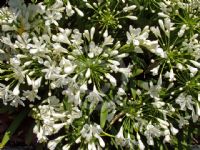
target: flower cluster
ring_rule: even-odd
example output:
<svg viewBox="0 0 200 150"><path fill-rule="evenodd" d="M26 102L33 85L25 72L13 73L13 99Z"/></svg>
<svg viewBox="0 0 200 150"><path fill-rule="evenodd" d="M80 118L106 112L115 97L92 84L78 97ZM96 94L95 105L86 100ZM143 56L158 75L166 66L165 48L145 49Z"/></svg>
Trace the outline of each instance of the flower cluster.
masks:
<svg viewBox="0 0 200 150"><path fill-rule="evenodd" d="M161 148L171 145L177 147L181 142L176 139L178 134L192 125L199 122L200 110L200 61L200 44L199 37L200 3L196 0L175 1L165 0L156 2L141 0L136 1L116 0L97 0L97 2L89 1L49 0L42 2L36 2L26 3L22 0L9 0L8 5L0 9L0 101L5 107L9 105L16 109L22 109L27 108L31 110L30 116L36 121L33 131L36 135L38 143L44 143L48 149L53 150L57 148L65 150L78 148L92 150L108 148L125 149L152 149L152 147ZM145 16L148 21L144 21Z"/></svg>

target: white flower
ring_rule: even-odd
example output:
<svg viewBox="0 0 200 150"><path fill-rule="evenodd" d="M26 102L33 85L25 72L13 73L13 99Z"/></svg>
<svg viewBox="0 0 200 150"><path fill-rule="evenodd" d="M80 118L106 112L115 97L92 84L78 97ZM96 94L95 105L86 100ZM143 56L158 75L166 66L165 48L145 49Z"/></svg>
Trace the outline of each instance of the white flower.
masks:
<svg viewBox="0 0 200 150"><path fill-rule="evenodd" d="M52 35L52 40L58 42L65 43L69 45L71 44L70 39L69 41L69 37L72 31L73 30L69 29L58 28L60 32L61 33L57 33L57 35Z"/></svg>
<svg viewBox="0 0 200 150"><path fill-rule="evenodd" d="M174 81L175 79L175 75L172 68L171 70L170 68L169 77L169 81Z"/></svg>
<svg viewBox="0 0 200 150"><path fill-rule="evenodd" d="M135 16L126 16L126 18L133 20L137 20L139 18Z"/></svg>
<svg viewBox="0 0 200 150"><path fill-rule="evenodd" d="M68 120L67 121L68 124L72 124L72 123L74 120L79 118L82 117L82 111L78 109L80 108L77 107L73 107L71 113L67 115Z"/></svg>
<svg viewBox="0 0 200 150"><path fill-rule="evenodd" d="M162 12L160 12L159 11L158 16L162 17L166 17L164 18L168 17L170 17Z"/></svg>
<svg viewBox="0 0 200 150"><path fill-rule="evenodd" d="M157 85L154 86L152 81L150 81L149 86L150 84L150 88L148 85L144 85L148 87L145 88L148 90L147 94L151 94L149 95L157 101L160 100L159 94L161 90L162 80L162 76L160 75L158 80Z"/></svg>
<svg viewBox="0 0 200 150"><path fill-rule="evenodd" d="M49 150L54 150L56 147L61 141L65 136L59 136L58 138L51 140L48 142L47 146Z"/></svg>
<svg viewBox="0 0 200 150"><path fill-rule="evenodd" d="M95 30L95 28L93 26L90 31L90 38L92 41L94 36Z"/></svg>
<svg viewBox="0 0 200 150"><path fill-rule="evenodd" d="M110 60L110 59L107 61L116 66L119 66L120 64L120 62L115 60Z"/></svg>
<svg viewBox="0 0 200 150"><path fill-rule="evenodd" d="M200 63L196 61L192 60L189 61L196 67L200 68Z"/></svg>
<svg viewBox="0 0 200 150"><path fill-rule="evenodd" d="M116 136L117 138L122 139L124 138L123 131L123 126L121 126L119 131Z"/></svg>
<svg viewBox="0 0 200 150"><path fill-rule="evenodd" d="M68 75L74 72L74 71L77 66L78 65L73 65L71 61L66 59L63 57L62 58L59 64L60 66L60 67L64 68L64 72Z"/></svg>
<svg viewBox="0 0 200 150"><path fill-rule="evenodd" d="M187 27L185 24L183 25L182 26L179 32L178 33L178 37L182 37L185 32L185 31Z"/></svg>
<svg viewBox="0 0 200 150"><path fill-rule="evenodd" d="M37 98L39 100L42 98L36 94L38 93L34 90L29 91L31 90L26 90L28 91L23 91L23 96L28 99L28 100L32 102Z"/></svg>
<svg viewBox="0 0 200 150"><path fill-rule="evenodd" d="M60 74L61 70L61 68L59 67L57 67L56 62L53 62L45 61L44 64L47 68L46 69L42 69L42 72L45 72L45 79L55 79L56 76Z"/></svg>
<svg viewBox="0 0 200 150"><path fill-rule="evenodd" d="M48 140L47 135L46 137L45 132L42 127L37 124L36 124L33 129L33 131L37 136L37 138L40 143L45 142Z"/></svg>
<svg viewBox="0 0 200 150"><path fill-rule="evenodd" d="M175 24L170 22L172 21L167 17L167 18L164 19L164 23L163 20L159 19L158 22L161 28L165 33L167 37L169 37L170 31L174 30L176 28L172 26Z"/></svg>
<svg viewBox="0 0 200 150"><path fill-rule="evenodd" d="M34 44L28 44L27 47L31 50L29 51L31 54L35 54L40 52L41 53L47 53L48 51L46 47L46 43L44 43L44 41L42 37L36 38L38 37L33 37L33 40Z"/></svg>
<svg viewBox="0 0 200 150"><path fill-rule="evenodd" d="M183 117L179 115L178 114L179 120L178 119L179 127L179 128L183 128L182 127L189 124L188 119L191 117L187 118L189 117Z"/></svg>
<svg viewBox="0 0 200 150"><path fill-rule="evenodd" d="M55 134L56 133L67 124L65 123L55 123L52 125L53 131L54 129L53 133Z"/></svg>
<svg viewBox="0 0 200 150"><path fill-rule="evenodd" d="M117 93L119 96L126 95L126 94L123 88L119 88Z"/></svg>
<svg viewBox="0 0 200 150"><path fill-rule="evenodd" d="M104 94L98 92L95 85L94 85L92 93L91 91L87 97L86 97L89 101L90 103L91 101L90 106L90 110L94 109L99 102L99 101L103 101L102 96L104 96Z"/></svg>
<svg viewBox="0 0 200 150"><path fill-rule="evenodd" d="M123 9L124 12L127 12L135 9L136 7L136 5L133 5L125 7Z"/></svg>
<svg viewBox="0 0 200 150"><path fill-rule="evenodd" d="M17 84L13 90L13 95L17 96L18 95L20 94L19 88L20 84Z"/></svg>
<svg viewBox="0 0 200 150"><path fill-rule="evenodd" d="M179 70L183 70L184 68L184 67L181 63L177 63L176 66Z"/></svg>
<svg viewBox="0 0 200 150"><path fill-rule="evenodd" d="M145 148L144 144L143 143L140 138L140 134L139 136L138 131L136 135L138 141L138 145L140 150L144 150Z"/></svg>
<svg viewBox="0 0 200 150"><path fill-rule="evenodd" d="M86 4L86 6L91 9L95 9L94 8L91 4L87 3ZM87 0L82 0L86 2L87 2Z"/></svg>
<svg viewBox="0 0 200 150"><path fill-rule="evenodd" d="M161 57L162 58L166 58L167 56L166 52L164 52L162 48L159 47L155 49L155 54Z"/></svg>
<svg viewBox="0 0 200 150"><path fill-rule="evenodd" d="M146 135L148 145L154 145L154 142L153 137L159 137L161 135L161 131L151 124L151 121L146 127L146 129L144 133L145 137Z"/></svg>
<svg viewBox="0 0 200 150"><path fill-rule="evenodd" d="M165 32L165 28L164 25L163 20L159 19L158 22L162 30Z"/></svg>
<svg viewBox="0 0 200 150"><path fill-rule="evenodd" d="M63 146L62 149L63 150L69 150L71 146L68 144L67 144Z"/></svg>
<svg viewBox="0 0 200 150"><path fill-rule="evenodd" d="M81 135L84 139L85 137L85 139L88 144L88 149L94 150L93 149L95 148L96 150L96 147L94 143L91 141L95 138L97 138L101 147L105 147L105 143L102 138L101 138L99 134L103 131L102 130L100 126L96 124L93 125L85 124L82 129L81 131Z"/></svg>
<svg viewBox="0 0 200 150"><path fill-rule="evenodd" d="M68 17L69 15L69 17L72 16L74 14L74 10L72 10L72 5L71 7L70 1L67 1L66 12Z"/></svg>
<svg viewBox="0 0 200 150"><path fill-rule="evenodd" d="M104 41L102 45L103 47L107 45L112 45L114 40L111 36L108 36L104 38Z"/></svg>
<svg viewBox="0 0 200 150"><path fill-rule="evenodd" d="M9 86L5 86L4 84L0 83L0 97L3 101L3 104L6 105L7 105L8 99L9 101L9 95L13 92L9 90Z"/></svg>
<svg viewBox="0 0 200 150"><path fill-rule="evenodd" d="M91 71L89 67L86 72L85 77L88 79L90 77L91 73Z"/></svg>
<svg viewBox="0 0 200 150"><path fill-rule="evenodd" d="M195 110L192 110L192 116L191 114L192 118L192 119L194 123L198 121L199 116L196 114Z"/></svg>
<svg viewBox="0 0 200 150"><path fill-rule="evenodd" d="M15 94L11 95L13 94L9 95L8 99L7 100L7 101L11 101L10 105L16 107L18 107L19 104L23 106L24 106L26 105L22 102L26 100L26 98L25 97L21 97L18 95L13 95Z"/></svg>
<svg viewBox="0 0 200 150"><path fill-rule="evenodd" d="M88 142L88 150L96 150L96 147L94 142L90 142L89 144Z"/></svg>
<svg viewBox="0 0 200 150"><path fill-rule="evenodd" d="M199 117L200 115L200 107L198 102L196 102L196 113Z"/></svg>
<svg viewBox="0 0 200 150"><path fill-rule="evenodd" d="M165 102L159 101L155 101L157 102L152 102L152 104L154 107L159 109L165 105Z"/></svg>
<svg viewBox="0 0 200 150"><path fill-rule="evenodd" d="M95 137L98 139L100 146L104 148L105 147L105 143L101 137L100 138L99 134L95 133L94 136Z"/></svg>
<svg viewBox="0 0 200 150"><path fill-rule="evenodd" d="M157 27L153 27L155 26L151 27L150 29L156 37L160 37L161 39L161 34L159 28Z"/></svg>
<svg viewBox="0 0 200 150"><path fill-rule="evenodd" d="M121 126L119 131L116 136L116 139L115 140L118 145L125 146L126 144L126 139L124 137L123 130L123 126Z"/></svg>
<svg viewBox="0 0 200 150"><path fill-rule="evenodd" d="M193 78L194 74L195 76L198 71L198 69L189 65L187 65L188 68L192 75Z"/></svg>
<svg viewBox="0 0 200 150"><path fill-rule="evenodd" d="M75 10L79 16L83 17L84 15L84 14L81 10L76 7L75 6Z"/></svg>
<svg viewBox="0 0 200 150"><path fill-rule="evenodd" d="M102 53L103 49L100 47L95 45L95 44L92 40L89 45L89 51L88 56L89 58L93 58L94 56L98 56Z"/></svg>
<svg viewBox="0 0 200 150"><path fill-rule="evenodd" d="M200 103L200 93L198 93L198 100Z"/></svg>
<svg viewBox="0 0 200 150"><path fill-rule="evenodd" d="M105 76L111 83L114 87L115 86L117 85L117 81L116 80L113 76L108 73L106 73Z"/></svg>
<svg viewBox="0 0 200 150"><path fill-rule="evenodd" d="M167 134L164 139L164 140L162 141L167 142L169 143L171 139L169 134Z"/></svg>
<svg viewBox="0 0 200 150"><path fill-rule="evenodd" d="M176 98L175 102L180 105L180 109L182 110L186 110L187 107L189 110L194 110L193 106L194 102L192 100L192 96L190 95L186 95L186 93L182 93Z"/></svg>
<svg viewBox="0 0 200 150"><path fill-rule="evenodd" d="M175 135L180 131L178 129L174 128L172 124L170 122L170 129L173 135Z"/></svg>
<svg viewBox="0 0 200 150"><path fill-rule="evenodd" d="M27 74L26 77L28 85L32 85L33 90L37 92L37 91L41 84L42 78L43 77L39 77L39 78L35 80L31 80L29 76Z"/></svg>
<svg viewBox="0 0 200 150"><path fill-rule="evenodd" d="M103 36L104 38L108 37L108 31L107 28L103 34Z"/></svg>
<svg viewBox="0 0 200 150"><path fill-rule="evenodd" d="M169 125L170 124L166 121L159 118L157 118L158 121L162 128L167 129Z"/></svg>
<svg viewBox="0 0 200 150"><path fill-rule="evenodd" d="M158 74L158 70L159 72L160 65L158 65L158 66L150 70L152 72L153 76L159 75Z"/></svg>
<svg viewBox="0 0 200 150"><path fill-rule="evenodd" d="M18 34L17 39L15 42L15 47L18 48L24 49L28 49L28 44L29 44L31 40L28 33L27 32L23 32L21 36L19 36Z"/></svg>
<svg viewBox="0 0 200 150"><path fill-rule="evenodd" d="M128 78L132 75L132 71L131 73L132 69L132 65L130 65L126 68L118 68L117 71L122 73L122 75L123 73L125 77ZM113 71L115 71L114 69Z"/></svg>

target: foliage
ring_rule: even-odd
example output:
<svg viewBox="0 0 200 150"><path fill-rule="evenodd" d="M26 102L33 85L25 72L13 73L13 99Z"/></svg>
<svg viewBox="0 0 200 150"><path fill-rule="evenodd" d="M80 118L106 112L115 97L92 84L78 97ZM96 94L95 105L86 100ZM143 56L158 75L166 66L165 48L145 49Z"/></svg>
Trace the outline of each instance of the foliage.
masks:
<svg viewBox="0 0 200 150"><path fill-rule="evenodd" d="M87 149L91 150L100 149L169 149L173 147L180 149L188 149L194 136L199 133L200 99L200 43L199 39L200 25L200 2L196 0L97 0L32 0L28 2L21 0L9 0L7 5L0 9L0 92L0 103L14 110L21 110L5 133L0 147L4 147L19 126L23 119L29 114L36 121L33 130L37 137L37 143L43 143L49 150L60 149Z"/></svg>

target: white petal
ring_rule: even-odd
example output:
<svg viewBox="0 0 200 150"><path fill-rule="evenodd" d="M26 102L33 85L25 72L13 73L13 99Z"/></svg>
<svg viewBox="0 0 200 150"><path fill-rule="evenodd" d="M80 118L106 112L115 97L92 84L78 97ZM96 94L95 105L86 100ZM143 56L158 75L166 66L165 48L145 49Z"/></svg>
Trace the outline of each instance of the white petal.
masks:
<svg viewBox="0 0 200 150"><path fill-rule="evenodd" d="M15 88L13 90L13 94L15 95L19 95L20 93L19 88L19 84L17 84Z"/></svg>
<svg viewBox="0 0 200 150"><path fill-rule="evenodd" d="M170 124L170 129L173 135L176 135L177 134L179 130L175 128L174 128L172 124Z"/></svg>
<svg viewBox="0 0 200 150"><path fill-rule="evenodd" d="M115 136L118 138L122 138L123 139L124 138L123 133L123 126L121 126L119 131L117 135Z"/></svg>
<svg viewBox="0 0 200 150"><path fill-rule="evenodd" d="M84 13L82 11L75 7L75 11L77 12L79 16L83 17L84 15Z"/></svg>
<svg viewBox="0 0 200 150"><path fill-rule="evenodd" d="M109 80L113 86L116 86L117 85L117 81L116 80L113 76L108 73L106 73L105 76L108 80L109 78Z"/></svg>
<svg viewBox="0 0 200 150"><path fill-rule="evenodd" d="M196 104L196 113L199 117L200 115L200 107L198 101Z"/></svg>
<svg viewBox="0 0 200 150"><path fill-rule="evenodd" d="M135 16L126 16L126 18L133 20L137 20L139 18Z"/></svg>
<svg viewBox="0 0 200 150"><path fill-rule="evenodd" d="M65 136L61 136L53 140L50 140L47 145L47 146L49 149L50 150L54 150L58 144L60 141L61 143L61 141L64 137Z"/></svg>
<svg viewBox="0 0 200 150"><path fill-rule="evenodd" d="M28 75L26 75L26 77L28 85L32 85L32 81Z"/></svg>
<svg viewBox="0 0 200 150"><path fill-rule="evenodd" d="M136 7L136 5L132 5L128 7L124 7L123 10L123 11L127 12L128 11L134 10Z"/></svg>
<svg viewBox="0 0 200 150"><path fill-rule="evenodd" d="M90 31L90 37L92 41L93 39L93 37L95 32L95 28L93 26Z"/></svg>
<svg viewBox="0 0 200 150"><path fill-rule="evenodd" d="M104 38L108 37L108 30L106 30L103 35Z"/></svg>
<svg viewBox="0 0 200 150"><path fill-rule="evenodd" d="M99 136L98 138L100 146L103 147L105 147L105 143L101 137Z"/></svg>
<svg viewBox="0 0 200 150"><path fill-rule="evenodd" d="M189 61L196 67L200 68L200 63L196 61L192 60Z"/></svg>
<svg viewBox="0 0 200 150"><path fill-rule="evenodd" d="M90 77L91 73L91 71L89 67L86 72L85 77L88 79Z"/></svg>

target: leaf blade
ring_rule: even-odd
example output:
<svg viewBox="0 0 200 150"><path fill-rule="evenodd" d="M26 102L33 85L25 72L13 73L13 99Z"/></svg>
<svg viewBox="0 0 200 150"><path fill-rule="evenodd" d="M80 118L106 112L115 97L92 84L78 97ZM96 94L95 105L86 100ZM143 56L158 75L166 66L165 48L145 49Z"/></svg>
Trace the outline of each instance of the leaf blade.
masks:
<svg viewBox="0 0 200 150"><path fill-rule="evenodd" d="M29 109L25 109L19 113L15 118L11 124L8 128L4 135L2 140L0 144L0 149L4 147L10 139L11 137L15 132L19 126L20 124L27 115L29 111Z"/></svg>
<svg viewBox="0 0 200 150"><path fill-rule="evenodd" d="M108 114L108 103L106 102L104 102L101 109L100 120L100 124L101 128L104 128L107 118Z"/></svg>

